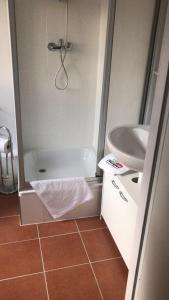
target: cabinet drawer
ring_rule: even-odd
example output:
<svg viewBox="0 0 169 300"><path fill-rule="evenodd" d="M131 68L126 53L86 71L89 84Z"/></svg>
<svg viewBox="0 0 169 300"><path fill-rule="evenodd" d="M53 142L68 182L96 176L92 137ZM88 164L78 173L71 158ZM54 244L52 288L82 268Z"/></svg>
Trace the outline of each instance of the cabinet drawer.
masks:
<svg viewBox="0 0 169 300"><path fill-rule="evenodd" d="M102 214L109 229L116 243L127 266L129 267L130 258L134 232L137 213L137 207L135 203L124 190L121 190L121 187L115 177L109 174L105 174L104 179L103 185L102 208Z"/></svg>

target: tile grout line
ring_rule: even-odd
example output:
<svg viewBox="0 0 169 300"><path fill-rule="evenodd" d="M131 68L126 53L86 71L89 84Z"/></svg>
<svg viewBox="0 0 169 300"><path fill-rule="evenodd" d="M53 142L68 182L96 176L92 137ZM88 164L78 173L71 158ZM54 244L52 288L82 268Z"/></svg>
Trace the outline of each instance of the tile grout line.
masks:
<svg viewBox="0 0 169 300"><path fill-rule="evenodd" d="M69 235L74 234L78 234L80 232L87 232L99 230L107 228L106 227L104 228L99 228L87 230L80 231L80 229L78 233L78 231L66 233L54 235L52 235L41 237L40 236L30 239L22 240L12 241L1 243L0 242L0 246L11 244L13 244L21 242L26 242L41 239L39 240L44 239L52 238L56 237ZM37 226L38 226L38 224L34 225ZM28 226L27 224L26 226Z"/></svg>
<svg viewBox="0 0 169 300"><path fill-rule="evenodd" d="M40 274L43 274L43 270L42 272L30 273L22 275L20 275L12 277L1 279L0 278L0 282L11 280L18 279L19 278L32 276Z"/></svg>
<svg viewBox="0 0 169 300"><path fill-rule="evenodd" d="M82 266L85 265L89 265L91 262L91 264L104 262L107 261L119 259L122 259L122 257L113 257L111 258L106 259L95 261L93 261L89 262L89 261L86 263L79 264L73 265L62 267L57 268L53 269L45 270L46 274L48 272L56 271L60 270L65 269L76 267Z"/></svg>
<svg viewBox="0 0 169 300"><path fill-rule="evenodd" d="M99 282L98 281L92 265L90 261L90 259L85 245L80 231L78 227L78 225L75 219L75 224L76 224L79 235L83 246L87 257L89 262L89 264L90 266L95 279L96 284L97 286L102 300L104 300L104 299L101 289L99 285Z"/></svg>
<svg viewBox="0 0 169 300"><path fill-rule="evenodd" d="M19 278L32 276L40 274L44 274L43 270L42 272L30 273L16 276L2 279L0 279L0 282L7 281L7 280L11 280ZM77 267L85 265L89 265L90 263L88 262L86 263L85 263L74 265L62 267L48 270L45 270L46 274L47 273L60 270L65 269ZM93 261L91 262L92 264L106 261L114 260L118 259L122 259L122 257L113 257L115 258L111 258L97 261Z"/></svg>
<svg viewBox="0 0 169 300"><path fill-rule="evenodd" d="M45 239L52 238L56 237L69 235L78 234L78 231L75 232L68 233L62 234L54 235L43 237L38 236L34 238L30 239L22 240L12 241L8 242L0 243L0 246L4 246L5 245L19 243L32 241L37 240L41 239L39 240ZM37 224L36 226L38 226Z"/></svg>
<svg viewBox="0 0 169 300"><path fill-rule="evenodd" d="M53 269L47 270L44 272L48 273L54 271L58 271L63 269L67 269L75 267L77 267L85 265L89 265L89 262L85 263L79 264L69 266L61 267Z"/></svg>
<svg viewBox="0 0 169 300"><path fill-rule="evenodd" d="M76 230L75 232L71 232L60 234L52 235L41 237L38 238L43 239L44 239L56 237L68 235L78 234L78 233Z"/></svg>
<svg viewBox="0 0 169 300"><path fill-rule="evenodd" d="M99 260L95 261L91 261L92 264L97 263L99 263L112 260L121 259L123 258L120 256L116 256L118 257L114 257L106 259Z"/></svg>
<svg viewBox="0 0 169 300"><path fill-rule="evenodd" d="M46 236L42 236L38 237L41 239L45 239L53 237L63 236L68 235L74 234L78 234L78 231L73 231L71 232L58 234ZM104 228L98 228L86 230L78 230L81 232L87 232L94 231L98 230L107 229L107 227L102 227Z"/></svg>
<svg viewBox="0 0 169 300"><path fill-rule="evenodd" d="M87 232L94 231L98 230L107 229L107 226L103 226L105 227L100 227L91 229L81 230L79 229L80 232Z"/></svg>
<svg viewBox="0 0 169 300"><path fill-rule="evenodd" d="M41 243L39 235L39 232L38 225L36 225L38 237L39 245L40 249L41 257L42 264L44 277L45 281L46 291L47 295L47 299L50 300L49 295L48 287L47 282L45 271L45 268L44 263L42 250Z"/></svg>
<svg viewBox="0 0 169 300"><path fill-rule="evenodd" d="M2 246L10 244L14 244L18 243L27 242L31 241L38 240L38 237L35 238L23 240L13 241L4 243L0 243L0 246Z"/></svg>

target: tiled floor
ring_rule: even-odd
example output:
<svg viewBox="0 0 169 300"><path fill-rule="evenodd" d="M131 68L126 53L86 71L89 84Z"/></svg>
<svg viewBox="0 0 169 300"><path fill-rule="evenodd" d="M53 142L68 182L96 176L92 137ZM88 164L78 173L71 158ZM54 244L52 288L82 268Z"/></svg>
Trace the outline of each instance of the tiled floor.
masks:
<svg viewBox="0 0 169 300"><path fill-rule="evenodd" d="M127 278L127 269L113 240L103 220L101 222L98 217L71 221L35 225L19 226L19 212L17 195L9 196L0 196L0 300L7 300L79 300L124 300L125 289Z"/></svg>

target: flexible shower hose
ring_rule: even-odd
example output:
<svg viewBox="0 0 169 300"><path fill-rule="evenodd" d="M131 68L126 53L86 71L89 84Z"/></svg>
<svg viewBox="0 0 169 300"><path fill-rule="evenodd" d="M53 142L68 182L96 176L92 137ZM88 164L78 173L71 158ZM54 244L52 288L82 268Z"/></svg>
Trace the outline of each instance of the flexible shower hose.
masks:
<svg viewBox="0 0 169 300"><path fill-rule="evenodd" d="M66 10L65 31L65 45L61 45L60 52L60 59L61 63L60 66L56 72L55 77L55 85L56 89L61 90L65 90L67 87L69 83L69 79L67 71L64 63L67 55L67 51L68 37L68 22L69 4L69 0L66 0ZM65 77L65 85L63 87L59 86L57 82L59 74L63 70Z"/></svg>
<svg viewBox="0 0 169 300"><path fill-rule="evenodd" d="M61 63L60 66L57 71L55 75L55 87L59 90L65 90L67 88L69 81L68 75L64 62L66 58L67 52L67 48L65 47L61 47L59 51L60 51L60 59ZM59 75L62 70L63 70L65 77L65 85L63 87L59 86L57 82L58 78Z"/></svg>

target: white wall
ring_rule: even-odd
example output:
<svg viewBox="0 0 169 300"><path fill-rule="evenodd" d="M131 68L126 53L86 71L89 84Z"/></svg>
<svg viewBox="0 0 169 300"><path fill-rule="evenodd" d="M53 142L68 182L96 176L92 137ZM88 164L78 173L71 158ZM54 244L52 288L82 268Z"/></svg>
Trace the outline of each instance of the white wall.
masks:
<svg viewBox="0 0 169 300"><path fill-rule="evenodd" d="M22 121L24 149L37 148L64 148L93 146L94 132L96 132L95 119L95 108L96 102L98 54L99 46L100 0L87 0L83 1L75 0L69 0L69 41L73 43L73 49L68 55L66 62L66 67L68 71L70 80L68 89L64 91L55 90L53 77L59 64L59 53L48 52L47 45L50 42L55 42L59 38L64 36L64 31L65 1L51 0L16 0L16 18L20 79Z"/></svg>
<svg viewBox="0 0 169 300"><path fill-rule="evenodd" d="M16 138L15 117L14 98L13 83L12 66L11 55L10 38L9 29L8 2L7 0L1 0L0 3L0 126L4 125L8 127L10 130L12 134L14 145L15 151L16 149Z"/></svg>
<svg viewBox="0 0 169 300"><path fill-rule="evenodd" d="M117 0L117 8L115 22L115 27L113 48L112 63L109 100L108 112L107 131L108 131L114 127L124 124L138 123L141 100L146 66L150 35L155 1L153 0L148 1L146 0Z"/></svg>

